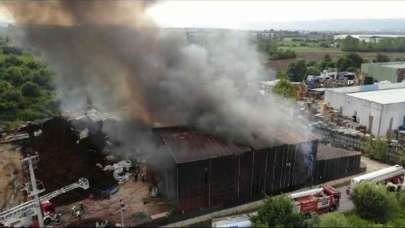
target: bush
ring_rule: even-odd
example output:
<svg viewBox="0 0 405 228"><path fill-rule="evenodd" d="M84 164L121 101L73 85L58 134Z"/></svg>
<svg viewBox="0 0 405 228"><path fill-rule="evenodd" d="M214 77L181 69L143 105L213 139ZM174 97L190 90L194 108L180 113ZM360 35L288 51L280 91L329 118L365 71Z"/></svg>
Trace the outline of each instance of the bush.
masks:
<svg viewBox="0 0 405 228"><path fill-rule="evenodd" d="M388 144L385 140L381 138L377 138L375 139L370 137L363 142L361 146L362 151L368 156L372 158L377 160L384 161L386 160L389 149L389 145Z"/></svg>
<svg viewBox="0 0 405 228"><path fill-rule="evenodd" d="M272 90L274 93L287 98L291 98L296 99L298 95L295 86L290 83L287 79L282 79L284 78L280 79L278 83L274 86Z"/></svg>
<svg viewBox="0 0 405 228"><path fill-rule="evenodd" d="M38 119L44 118L44 115L39 112L29 109L27 109L17 114L19 119L20 119L24 121L30 121Z"/></svg>
<svg viewBox="0 0 405 228"><path fill-rule="evenodd" d="M328 213L330 214L326 214L320 217L319 226L320 227L348 227L349 225L349 224L346 218L343 214L339 213Z"/></svg>
<svg viewBox="0 0 405 228"><path fill-rule="evenodd" d="M405 192L403 191L402 191L398 193L398 202L401 209L405 211Z"/></svg>
<svg viewBox="0 0 405 228"><path fill-rule="evenodd" d="M350 225L350 226L355 227L371 227L374 223L371 222L361 218L357 215L351 215L346 217L347 221Z"/></svg>
<svg viewBox="0 0 405 228"><path fill-rule="evenodd" d="M378 185L374 183L365 182L358 185L354 190L353 196L353 200L356 210L360 217L379 223L384 223L393 218L399 211L399 205L395 197L395 194L387 191L386 187L382 185Z"/></svg>
<svg viewBox="0 0 405 228"><path fill-rule="evenodd" d="M258 215L251 219L254 225L254 227L263 226L271 227L275 226L282 227L304 227L304 217L300 213L296 211L294 203L290 197L284 196L278 196L276 197L267 198L265 203L258 211Z"/></svg>

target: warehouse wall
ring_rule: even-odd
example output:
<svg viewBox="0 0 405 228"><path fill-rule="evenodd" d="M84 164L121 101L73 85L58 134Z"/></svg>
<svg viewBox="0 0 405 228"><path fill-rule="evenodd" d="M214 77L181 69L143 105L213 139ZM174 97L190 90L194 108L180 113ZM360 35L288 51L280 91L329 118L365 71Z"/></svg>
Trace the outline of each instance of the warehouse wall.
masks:
<svg viewBox="0 0 405 228"><path fill-rule="evenodd" d="M357 119L361 125L365 125L369 131L370 129L370 123L369 119L371 115L373 120L371 127L371 133L378 136L380 121L382 119L381 112L382 114L383 105L369 101L350 96L346 94L339 93L330 91L326 91L325 101L331 105L334 109L338 110L342 110L342 115L345 116L350 117L357 113ZM385 135L386 131L380 131L380 135Z"/></svg>
<svg viewBox="0 0 405 228"><path fill-rule="evenodd" d="M404 103L400 103L388 104L384 105L384 107L382 113L381 123L380 130L380 134L378 135L386 135L390 127L390 123L392 118L392 126L391 130L399 129L398 128L398 127L404 124L405 118L405 101Z"/></svg>
<svg viewBox="0 0 405 228"><path fill-rule="evenodd" d="M325 160L317 160L316 165L314 179L314 184L318 184L326 182L332 180L352 175L360 172L360 163L361 155L354 156L350 156L346 157L336 158Z"/></svg>
<svg viewBox="0 0 405 228"><path fill-rule="evenodd" d="M375 80L380 81L384 81L386 80L392 82L397 82L397 69L392 67L387 67L380 65L382 64L374 63L364 63L366 64L362 64L361 68L362 74L363 72L366 76L371 77Z"/></svg>
<svg viewBox="0 0 405 228"><path fill-rule="evenodd" d="M317 141L296 145L285 145L257 151L248 151L239 155L222 157L212 159L181 164L178 164L176 169L177 175L177 211L183 212L206 208L220 208L232 206L258 199L263 198L265 194L273 194L288 191L312 184L313 174L314 174L317 145Z"/></svg>

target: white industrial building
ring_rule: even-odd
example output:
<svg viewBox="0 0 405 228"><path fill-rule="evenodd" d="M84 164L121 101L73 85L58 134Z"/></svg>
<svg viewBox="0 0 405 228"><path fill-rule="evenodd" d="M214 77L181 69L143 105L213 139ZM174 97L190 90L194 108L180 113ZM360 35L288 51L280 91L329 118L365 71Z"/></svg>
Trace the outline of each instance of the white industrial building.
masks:
<svg viewBox="0 0 405 228"><path fill-rule="evenodd" d="M325 93L325 102L338 111L344 116L351 117L356 116L356 121L367 128L373 135L380 136L385 136L389 130L397 130L399 126L405 125L405 83L380 83L378 84L363 86L347 87L331 89L327 89Z"/></svg>

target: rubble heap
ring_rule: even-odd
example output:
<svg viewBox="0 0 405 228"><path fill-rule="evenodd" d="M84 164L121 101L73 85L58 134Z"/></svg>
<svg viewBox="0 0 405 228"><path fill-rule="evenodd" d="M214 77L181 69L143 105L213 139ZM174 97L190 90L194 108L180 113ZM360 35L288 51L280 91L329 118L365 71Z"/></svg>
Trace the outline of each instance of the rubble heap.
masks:
<svg viewBox="0 0 405 228"><path fill-rule="evenodd" d="M77 125L73 122L61 117L55 117L41 122L32 123L25 128L31 136L24 146L24 155L26 156L32 153L38 153L40 159L36 173L38 179L43 182L47 193L76 181L82 177L88 178L90 182L90 188L87 192L79 189L73 191L68 194L59 197L55 199L56 203L63 204L73 202L82 199L103 189L105 189L118 184L110 172L106 172L99 168L96 164L108 165L108 162L102 152L106 144L106 137L97 126L101 123L91 122L92 127L88 127L85 135L79 131Z"/></svg>

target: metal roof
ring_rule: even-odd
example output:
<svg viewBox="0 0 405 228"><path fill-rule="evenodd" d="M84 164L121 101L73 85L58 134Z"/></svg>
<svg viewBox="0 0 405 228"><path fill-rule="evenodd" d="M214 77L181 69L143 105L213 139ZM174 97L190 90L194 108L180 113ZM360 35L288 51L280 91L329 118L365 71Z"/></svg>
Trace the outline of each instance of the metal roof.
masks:
<svg viewBox="0 0 405 228"><path fill-rule="evenodd" d="M381 66L387 67L399 69L401 69L405 68L405 63L403 62L399 63L391 64L387 64Z"/></svg>
<svg viewBox="0 0 405 228"><path fill-rule="evenodd" d="M250 148L231 143L214 136L205 133L199 132L185 128L165 128L157 131L164 145L167 146L174 159L177 164L209 159L239 154L250 150Z"/></svg>
<svg viewBox="0 0 405 228"><path fill-rule="evenodd" d="M367 92L363 92L348 94L348 96L366 100L377 103L382 104L402 103L405 102L405 88L401 88L403 89L398 89L384 90Z"/></svg>
<svg viewBox="0 0 405 228"><path fill-rule="evenodd" d="M318 145L317 160L326 160L339 158L344 157L361 156L361 153L356 151L351 151L339 148L329 146L325 146L325 145L320 144Z"/></svg>
<svg viewBox="0 0 405 228"><path fill-rule="evenodd" d="M326 91L330 91L333 92L346 94L353 93L371 91L387 90L394 89L398 89L405 88L405 84L404 82L398 83L387 83L379 82L381 83L376 83L371 85L353 86L347 87L331 88L327 88Z"/></svg>
<svg viewBox="0 0 405 228"><path fill-rule="evenodd" d="M405 62L403 61L397 61L395 62L384 62L368 63L363 63L362 66L364 65L365 66L379 66L383 67L400 68L405 68Z"/></svg>

